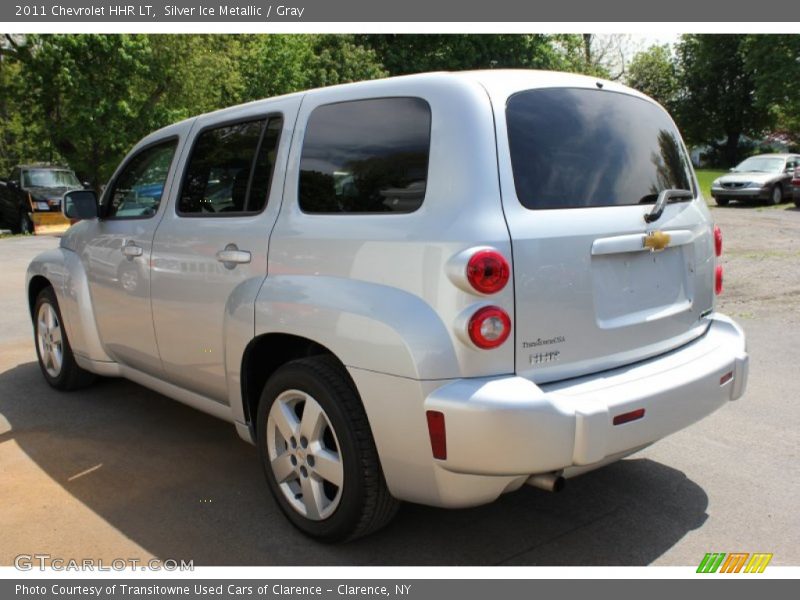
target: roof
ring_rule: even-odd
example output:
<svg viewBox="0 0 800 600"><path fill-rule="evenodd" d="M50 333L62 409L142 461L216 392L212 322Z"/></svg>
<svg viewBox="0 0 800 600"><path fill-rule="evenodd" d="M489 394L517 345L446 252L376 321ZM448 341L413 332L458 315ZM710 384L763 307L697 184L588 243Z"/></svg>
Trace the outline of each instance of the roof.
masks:
<svg viewBox="0 0 800 600"><path fill-rule="evenodd" d="M50 164L51 163L31 163L27 164L21 164L16 166L16 168L25 169L39 169L62 170L72 171L74 170L66 166Z"/></svg>
<svg viewBox="0 0 800 600"><path fill-rule="evenodd" d="M764 153L750 156L749 158L765 157L784 158L795 157L800 156L800 153Z"/></svg>
<svg viewBox="0 0 800 600"><path fill-rule="evenodd" d="M315 88L283 95L256 100L246 103L228 107L193 117L187 120L202 116L223 114L245 106L253 105L270 100L285 99L318 93L324 90L355 88L361 87L372 88L395 82L415 82L426 80L433 84L439 84L472 82L480 84L488 91L490 96L497 97L528 88L551 87L596 87L611 91L622 92L650 99L637 91L621 84L596 77L564 72L526 69L492 69L491 70L447 71L422 73L348 83L325 87Z"/></svg>

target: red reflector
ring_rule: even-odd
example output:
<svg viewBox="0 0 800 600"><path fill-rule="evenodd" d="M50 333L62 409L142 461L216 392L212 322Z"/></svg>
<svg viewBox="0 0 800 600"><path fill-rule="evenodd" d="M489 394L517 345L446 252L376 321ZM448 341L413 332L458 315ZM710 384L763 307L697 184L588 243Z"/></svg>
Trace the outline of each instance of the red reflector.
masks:
<svg viewBox="0 0 800 600"><path fill-rule="evenodd" d="M714 228L714 233L715 253L717 257L721 256L722 252L722 236L721 229L715 225Z"/></svg>
<svg viewBox="0 0 800 600"><path fill-rule="evenodd" d="M715 271L715 291L716 295L720 295L723 291L723 269L722 265L717 265Z"/></svg>
<svg viewBox="0 0 800 600"><path fill-rule="evenodd" d="M613 418L613 425L619 425L633 421L639 419L643 417L645 413L645 409L644 408L625 413L618 415Z"/></svg>
<svg viewBox="0 0 800 600"><path fill-rule="evenodd" d="M438 411L427 411L426 414L429 433L433 457L444 461L447 457L445 419L443 413Z"/></svg>
<svg viewBox="0 0 800 600"><path fill-rule="evenodd" d="M720 386L721 386L733 379L733 372L728 372L720 378Z"/></svg>
<svg viewBox="0 0 800 600"><path fill-rule="evenodd" d="M472 287L479 292L485 294L497 293L505 287L510 277L510 268L505 258L497 250L480 250L470 257L466 270L467 279Z"/></svg>

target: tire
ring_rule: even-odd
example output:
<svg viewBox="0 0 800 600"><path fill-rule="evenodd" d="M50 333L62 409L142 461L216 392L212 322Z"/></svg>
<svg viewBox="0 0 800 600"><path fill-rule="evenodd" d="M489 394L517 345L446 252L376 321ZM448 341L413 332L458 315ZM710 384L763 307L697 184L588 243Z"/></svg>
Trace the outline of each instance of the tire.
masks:
<svg viewBox="0 0 800 600"><path fill-rule="evenodd" d="M24 208L20 208L19 212L17 213L16 220L12 217L12 223L11 229L14 234L31 234L34 230L32 221L29 213Z"/></svg>
<svg viewBox="0 0 800 600"><path fill-rule="evenodd" d="M717 198L715 198L715 201L718 206L727 206L729 203L729 199Z"/></svg>
<svg viewBox="0 0 800 600"><path fill-rule="evenodd" d="M293 525L307 535L325 542L341 542L367 535L386 525L396 513L400 503L390 495L384 479L373 438L361 400L347 374L332 356L318 356L290 362L278 369L267 382L261 396L257 419L257 446L268 485L280 508Z"/></svg>
<svg viewBox="0 0 800 600"><path fill-rule="evenodd" d="M770 203L773 205L780 205L783 201L783 196L782 189L780 185L774 185L771 191L770 198Z"/></svg>
<svg viewBox="0 0 800 600"><path fill-rule="evenodd" d="M79 367L74 359L56 297L52 287L47 287L40 292L35 302L33 315L34 337L39 366L48 384L53 388L64 391L76 390L91 384L95 379L95 375Z"/></svg>
<svg viewBox="0 0 800 600"><path fill-rule="evenodd" d="M23 209L20 211L18 229L18 233L23 234L34 234L34 227L29 213Z"/></svg>

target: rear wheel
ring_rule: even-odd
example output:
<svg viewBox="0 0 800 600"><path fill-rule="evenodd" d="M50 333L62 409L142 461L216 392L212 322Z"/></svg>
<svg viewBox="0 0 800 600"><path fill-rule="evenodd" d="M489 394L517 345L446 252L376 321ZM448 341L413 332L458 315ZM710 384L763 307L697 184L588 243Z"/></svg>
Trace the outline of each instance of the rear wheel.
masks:
<svg viewBox="0 0 800 600"><path fill-rule="evenodd" d="M343 368L332 357L320 356L290 362L279 369L267 382L259 404L257 441L261 460L270 489L283 512L296 527L309 536L328 542L349 540L368 534L382 527L392 519L399 504L388 492L365 412L357 393Z"/></svg>
<svg viewBox="0 0 800 600"><path fill-rule="evenodd" d="M775 185L772 190L770 198L772 205L778 205L782 203L783 199L782 189L780 185Z"/></svg>
<svg viewBox="0 0 800 600"><path fill-rule="evenodd" d="M727 206L729 203L729 199L718 198L714 198L717 205L722 206Z"/></svg>
<svg viewBox="0 0 800 600"><path fill-rule="evenodd" d="M47 287L39 293L34 308L34 332L37 355L40 368L48 384L57 389L67 391L87 386L94 381L95 375L79 367L76 362L69 343L55 294L51 287Z"/></svg>

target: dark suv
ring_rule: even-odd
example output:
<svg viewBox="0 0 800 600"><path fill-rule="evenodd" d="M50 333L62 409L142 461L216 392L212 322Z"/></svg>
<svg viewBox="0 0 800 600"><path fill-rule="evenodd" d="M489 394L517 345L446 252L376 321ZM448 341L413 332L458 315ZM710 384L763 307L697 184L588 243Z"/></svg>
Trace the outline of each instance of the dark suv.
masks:
<svg viewBox="0 0 800 600"><path fill-rule="evenodd" d="M70 168L45 165L20 165L13 169L7 180L0 180L0 228L9 229L15 233L32 233L36 231L64 230L71 223L61 215L61 202L65 192L84 187Z"/></svg>

